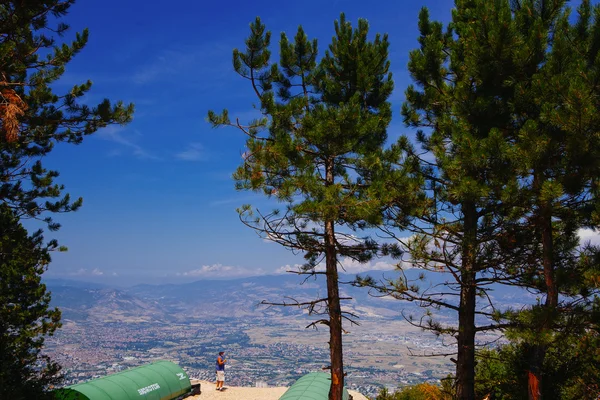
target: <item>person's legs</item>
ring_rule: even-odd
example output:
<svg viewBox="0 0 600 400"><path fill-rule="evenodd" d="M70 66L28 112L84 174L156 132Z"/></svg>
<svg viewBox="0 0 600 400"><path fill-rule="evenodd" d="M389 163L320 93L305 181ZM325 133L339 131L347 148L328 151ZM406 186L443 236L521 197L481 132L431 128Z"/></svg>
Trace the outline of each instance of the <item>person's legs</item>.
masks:
<svg viewBox="0 0 600 400"><path fill-rule="evenodd" d="M217 377L216 388L217 390L221 390L223 386L224 382L224 371L217 371Z"/></svg>

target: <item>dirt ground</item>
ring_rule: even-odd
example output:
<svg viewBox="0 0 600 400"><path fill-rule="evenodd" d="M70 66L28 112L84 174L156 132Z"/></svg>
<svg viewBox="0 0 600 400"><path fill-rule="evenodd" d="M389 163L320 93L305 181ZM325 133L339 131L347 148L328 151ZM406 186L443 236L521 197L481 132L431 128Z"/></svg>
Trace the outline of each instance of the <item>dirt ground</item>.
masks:
<svg viewBox="0 0 600 400"><path fill-rule="evenodd" d="M252 387L231 387L225 386L225 390L221 391L217 391L214 382L200 381L201 385L201 394L199 395L189 397L186 399L203 400L278 400L288 388L284 387L254 388ZM367 398L361 394L353 391L348 392L353 396L353 400L367 400Z"/></svg>

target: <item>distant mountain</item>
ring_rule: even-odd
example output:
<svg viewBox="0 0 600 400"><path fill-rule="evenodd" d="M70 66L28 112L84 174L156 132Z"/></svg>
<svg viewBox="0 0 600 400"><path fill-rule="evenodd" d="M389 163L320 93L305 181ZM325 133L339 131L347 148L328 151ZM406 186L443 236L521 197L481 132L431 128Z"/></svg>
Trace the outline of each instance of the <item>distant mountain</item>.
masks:
<svg viewBox="0 0 600 400"><path fill-rule="evenodd" d="M61 287L71 287L83 289L103 289L111 287L105 284L99 283L95 283L70 279L50 278L44 278L43 283L52 288Z"/></svg>
<svg viewBox="0 0 600 400"><path fill-rule="evenodd" d="M46 283L52 294L52 305L61 308L63 320L110 322L156 322L169 320L169 314L161 305L154 301L146 301L120 290L108 288L92 288L68 286L64 285L54 286L51 281Z"/></svg>
<svg viewBox="0 0 600 400"><path fill-rule="evenodd" d="M219 317L234 318L263 317L306 314L306 310L295 307L270 307L259 304L263 301L278 303L285 302L289 304L317 299L327 296L324 276L306 279L293 274L282 274L226 280L200 280L184 284L140 285L125 289L117 289L104 286L71 281L47 280L47 285L52 292L52 303L62 309L64 319L114 322L180 322ZM364 319L397 319L409 314L420 316L423 311L417 304L374 296L367 289L341 285L341 296L353 298L344 302L346 309ZM520 289L498 286L490 294L494 301L501 306L519 307L534 300L530 294ZM444 282L449 276L442 274L427 274L425 281L418 283L422 288ZM393 278L397 275L391 271L371 271L370 275L376 279ZM439 310L436 315L451 322L456 316L446 310ZM410 269L407 273L409 279L416 280L422 272ZM353 280L355 275L341 274L339 280L348 282Z"/></svg>

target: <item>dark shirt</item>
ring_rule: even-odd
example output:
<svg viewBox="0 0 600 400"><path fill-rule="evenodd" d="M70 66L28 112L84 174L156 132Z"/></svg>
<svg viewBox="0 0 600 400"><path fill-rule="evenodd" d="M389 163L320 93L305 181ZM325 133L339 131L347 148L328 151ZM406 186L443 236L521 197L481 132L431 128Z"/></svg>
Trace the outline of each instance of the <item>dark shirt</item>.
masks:
<svg viewBox="0 0 600 400"><path fill-rule="evenodd" d="M217 359L216 366L216 370L219 371L224 371L225 369L225 364L221 356L220 355ZM220 362L221 360L221 364Z"/></svg>

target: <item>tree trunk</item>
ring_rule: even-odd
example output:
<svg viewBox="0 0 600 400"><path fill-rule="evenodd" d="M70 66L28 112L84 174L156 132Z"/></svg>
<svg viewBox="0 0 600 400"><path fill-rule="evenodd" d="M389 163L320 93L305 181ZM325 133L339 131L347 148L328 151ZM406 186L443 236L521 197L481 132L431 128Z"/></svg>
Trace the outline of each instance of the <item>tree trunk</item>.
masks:
<svg viewBox="0 0 600 400"><path fill-rule="evenodd" d="M326 224L325 234L326 238L326 270L328 297L328 303L330 339L329 345L330 349L331 369L331 387L329 395L329 400L342 400L344 381L342 343L342 320L338 281L337 263L336 256L334 230L334 222L329 220Z"/></svg>
<svg viewBox="0 0 600 400"><path fill-rule="evenodd" d="M335 237L334 220L328 217L325 222L325 251L326 271L328 298L328 307L330 339L329 344L330 350L331 372L331 385L329 395L329 400L342 400L344 384L342 334L342 317L338 283L337 256L335 241ZM329 186L334 183L333 172L333 162L326 163L326 185Z"/></svg>
<svg viewBox="0 0 600 400"><path fill-rule="evenodd" d="M528 399L533 400L538 400L542 399L541 390L542 381L541 370L545 356L546 346L538 343L531 346L528 350L528 364L529 364L527 373L528 391Z"/></svg>
<svg viewBox="0 0 600 400"><path fill-rule="evenodd" d="M464 232L462 256L461 286L459 316L458 352L456 370L456 398L463 400L473 400L475 396L474 388L475 378L475 333L476 283L476 272L475 263L476 257L477 221L477 212L474 203L467 203L463 205L464 221Z"/></svg>
<svg viewBox="0 0 600 400"><path fill-rule="evenodd" d="M545 331L552 330L553 316L558 305L558 290L555 278L553 262L553 251L554 253L553 243L552 208L550 204L542 204L539 208L540 215L538 219L541 230L542 238L542 260L544 277L546 288L546 298L544 306L544 319L539 328L542 335ZM529 400L541 400L543 384L542 370L548 344L539 342L531 346L528 359L529 364L528 377L528 396Z"/></svg>

